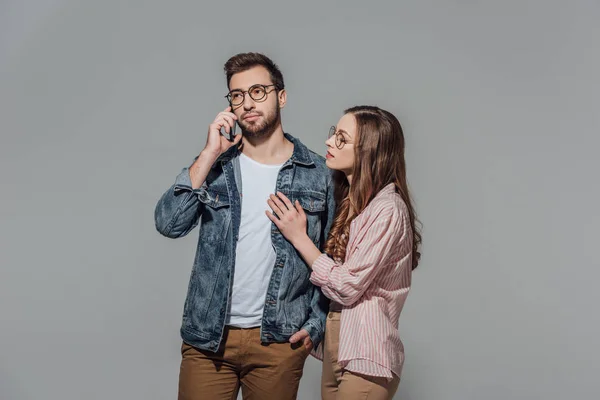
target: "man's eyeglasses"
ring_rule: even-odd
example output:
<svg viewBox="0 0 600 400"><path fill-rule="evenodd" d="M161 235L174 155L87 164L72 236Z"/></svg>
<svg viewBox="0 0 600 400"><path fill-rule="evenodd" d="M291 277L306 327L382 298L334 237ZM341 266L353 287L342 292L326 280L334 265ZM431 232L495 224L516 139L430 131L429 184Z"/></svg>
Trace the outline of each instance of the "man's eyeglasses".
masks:
<svg viewBox="0 0 600 400"><path fill-rule="evenodd" d="M240 90L233 90L228 93L225 97L229 102L233 106L238 106L242 104L245 99L245 95L248 94L253 101L259 102L264 101L268 93L267 88L276 86L275 84L267 85L255 84L246 91Z"/></svg>

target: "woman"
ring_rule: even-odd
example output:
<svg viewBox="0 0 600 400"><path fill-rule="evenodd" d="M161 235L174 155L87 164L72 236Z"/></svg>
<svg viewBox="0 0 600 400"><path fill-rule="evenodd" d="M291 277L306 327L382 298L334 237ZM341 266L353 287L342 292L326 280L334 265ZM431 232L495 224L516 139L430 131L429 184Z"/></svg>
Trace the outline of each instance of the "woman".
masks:
<svg viewBox="0 0 600 400"><path fill-rule="evenodd" d="M322 255L306 233L306 216L298 201L293 204L283 194L271 195L268 203L272 211L265 212L286 238L299 252L312 270L311 279L331 301L325 332L323 351L322 399L392 399L399 383L404 359L404 350L398 331L398 320L410 287L412 270L417 266L420 257L419 248L421 236L416 227L416 218L407 185L404 155L404 139L401 125L394 115L377 107L359 106L348 109L331 132L327 144L327 166L334 170L334 185L337 208L334 220Z"/></svg>

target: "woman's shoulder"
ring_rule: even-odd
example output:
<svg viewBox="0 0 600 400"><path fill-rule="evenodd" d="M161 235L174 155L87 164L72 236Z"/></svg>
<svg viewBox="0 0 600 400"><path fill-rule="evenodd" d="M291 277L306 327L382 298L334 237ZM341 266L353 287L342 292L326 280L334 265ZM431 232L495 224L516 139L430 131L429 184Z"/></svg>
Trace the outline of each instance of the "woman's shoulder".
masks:
<svg viewBox="0 0 600 400"><path fill-rule="evenodd" d="M352 223L355 230L370 229L376 225L382 229L388 230L390 234L393 232L403 232L408 218L408 213L407 208L400 195L396 193L394 184L390 184L382 189L371 201L359 216Z"/></svg>
<svg viewBox="0 0 600 400"><path fill-rule="evenodd" d="M406 205L400 194L396 192L394 183L392 183L383 188L373 199L367 207L370 213L377 215L389 215L400 219L409 213Z"/></svg>

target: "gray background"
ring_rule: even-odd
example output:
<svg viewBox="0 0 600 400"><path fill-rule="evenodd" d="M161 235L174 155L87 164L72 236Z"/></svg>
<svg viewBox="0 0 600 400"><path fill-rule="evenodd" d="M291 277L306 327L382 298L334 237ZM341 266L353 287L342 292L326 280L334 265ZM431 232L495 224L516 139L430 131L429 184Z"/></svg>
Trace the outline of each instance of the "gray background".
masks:
<svg viewBox="0 0 600 400"><path fill-rule="evenodd" d="M598 238L600 192L598 182L600 59L599 1L518 1L434 0L315 2L268 2L130 1L0 1L0 132L1 220L0 231L0 399L175 399L180 356L178 328L198 233L173 242L154 230L153 209L158 198L204 145L208 123L225 105L222 66L228 57L240 51L261 51L273 57L285 74L289 102L283 114L285 130L302 138L313 149L323 154L326 133L345 107L361 103L376 104L397 114L405 127L410 181L424 228L423 263L414 275L414 286L399 324L408 357L397 399L589 399L598 395L599 261L592 249ZM298 398L308 400L319 398L320 363L308 360Z"/></svg>

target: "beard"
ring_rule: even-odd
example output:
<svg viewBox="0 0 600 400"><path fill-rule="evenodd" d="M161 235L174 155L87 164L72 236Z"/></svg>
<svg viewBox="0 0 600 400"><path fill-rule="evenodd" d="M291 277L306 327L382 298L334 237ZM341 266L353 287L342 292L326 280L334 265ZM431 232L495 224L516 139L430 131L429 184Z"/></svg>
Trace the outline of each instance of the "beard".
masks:
<svg viewBox="0 0 600 400"><path fill-rule="evenodd" d="M269 136L273 133L280 122L280 109L277 104L274 111L268 114L260 113L260 117L259 121L247 123L243 119L243 113L241 119L237 121L241 128L243 135L250 138L265 138ZM256 111L252 112L256 114Z"/></svg>

